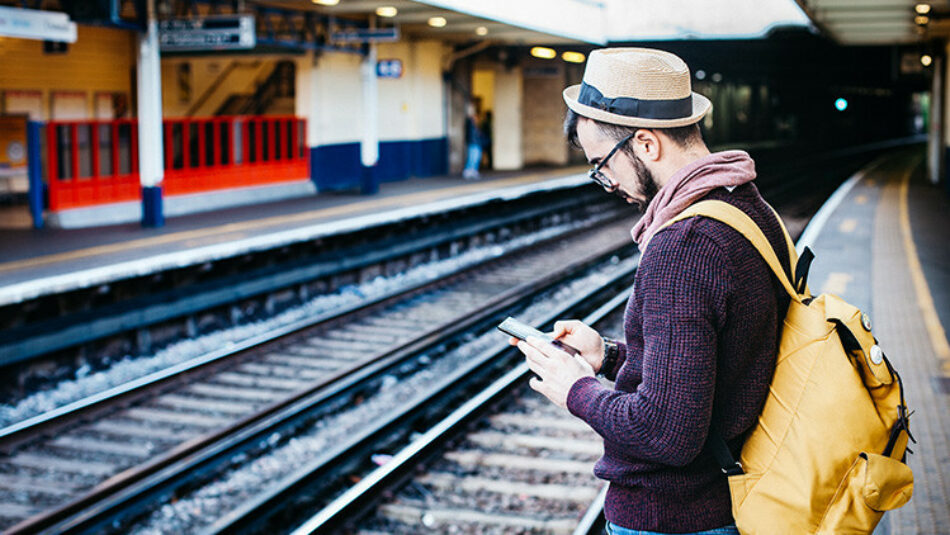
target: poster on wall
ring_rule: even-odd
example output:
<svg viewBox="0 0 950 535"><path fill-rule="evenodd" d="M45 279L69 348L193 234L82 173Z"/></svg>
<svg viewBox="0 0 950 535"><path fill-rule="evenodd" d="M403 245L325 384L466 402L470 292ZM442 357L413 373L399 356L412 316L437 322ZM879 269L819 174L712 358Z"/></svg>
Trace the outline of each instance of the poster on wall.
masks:
<svg viewBox="0 0 950 535"><path fill-rule="evenodd" d="M86 93L79 91L58 91L51 94L51 119L60 121L67 120L84 120L89 119L89 113Z"/></svg>
<svg viewBox="0 0 950 535"><path fill-rule="evenodd" d="M128 98L126 94L121 92L96 92L94 99L94 112L96 120L105 121L124 118L128 113Z"/></svg>
<svg viewBox="0 0 950 535"><path fill-rule="evenodd" d="M38 90L29 90L25 91L15 90L8 90L3 93L3 105L2 110L5 115L25 115L31 120L43 120L44 116L43 107L43 99L42 92Z"/></svg>
<svg viewBox="0 0 950 535"><path fill-rule="evenodd" d="M0 115L0 194L19 193L27 192L27 115L21 115Z"/></svg>

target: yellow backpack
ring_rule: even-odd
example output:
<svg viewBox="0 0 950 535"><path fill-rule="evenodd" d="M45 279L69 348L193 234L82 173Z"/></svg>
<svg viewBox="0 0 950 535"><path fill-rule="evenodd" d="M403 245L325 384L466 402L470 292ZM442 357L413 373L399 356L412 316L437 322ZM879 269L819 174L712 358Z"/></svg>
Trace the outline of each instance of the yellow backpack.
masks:
<svg viewBox="0 0 950 535"><path fill-rule="evenodd" d="M790 282L764 234L747 214L723 201L700 201L666 224L697 216L713 219L733 227L752 243L790 295L791 301L784 322L775 371L765 405L756 425L744 443L738 464L732 457L725 442L715 429L711 430L709 445L728 477L734 518L743 535L862 534L871 533L885 512L907 504L913 492L913 473L903 461L910 435L901 379L873 337L868 316L832 294L811 297L804 281L811 253L803 254L804 266L799 264ZM792 266L798 264L795 248L783 225Z"/></svg>

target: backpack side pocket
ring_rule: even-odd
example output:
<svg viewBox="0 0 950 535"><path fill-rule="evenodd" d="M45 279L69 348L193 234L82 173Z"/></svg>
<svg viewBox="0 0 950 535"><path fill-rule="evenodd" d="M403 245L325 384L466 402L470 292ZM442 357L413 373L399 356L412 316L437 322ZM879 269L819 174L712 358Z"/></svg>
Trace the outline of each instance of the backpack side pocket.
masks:
<svg viewBox="0 0 950 535"><path fill-rule="evenodd" d="M913 489L913 476L909 467L900 461L881 455L862 452L858 456L842 480L819 525L816 534L854 533L870 533L881 519L883 512L900 507L910 499Z"/></svg>

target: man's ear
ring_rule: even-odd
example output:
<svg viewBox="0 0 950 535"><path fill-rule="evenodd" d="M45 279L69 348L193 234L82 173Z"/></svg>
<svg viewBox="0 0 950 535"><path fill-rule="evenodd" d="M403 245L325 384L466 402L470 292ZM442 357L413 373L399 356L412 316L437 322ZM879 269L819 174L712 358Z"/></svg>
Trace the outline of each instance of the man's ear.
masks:
<svg viewBox="0 0 950 535"><path fill-rule="evenodd" d="M653 130L645 129L639 129L636 133L632 141L634 146L635 153L644 161L655 161L659 160L662 154L662 148L661 139Z"/></svg>

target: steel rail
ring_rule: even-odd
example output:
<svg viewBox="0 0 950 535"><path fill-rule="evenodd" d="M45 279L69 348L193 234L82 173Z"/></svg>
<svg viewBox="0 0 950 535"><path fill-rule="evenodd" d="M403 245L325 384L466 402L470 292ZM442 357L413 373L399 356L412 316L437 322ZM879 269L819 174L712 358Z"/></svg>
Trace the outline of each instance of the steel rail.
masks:
<svg viewBox="0 0 950 535"><path fill-rule="evenodd" d="M157 493L169 493L187 483L181 472L210 471L228 456L272 432L276 426L286 426L336 399L363 387L372 378L423 352L441 344L451 337L457 337L535 294L557 285L562 279L607 259L624 250L632 250L633 245L624 238L595 251L586 257L564 266L548 279L520 285L497 296L478 313L469 315L462 321L454 320L425 332L417 338L360 365L357 369L339 373L305 391L278 403L227 428L185 443L165 455L119 474L79 499L13 526L10 533L34 532L41 530L52 533L79 531L103 524L107 519L128 511L129 504L138 504ZM539 245L564 238L560 236L546 240ZM290 332L280 335L284 337L295 334Z"/></svg>
<svg viewBox="0 0 950 535"><path fill-rule="evenodd" d="M484 412L492 403L526 380L532 374L526 364L522 362L455 410L401 450L388 462L373 471L294 530L291 535L303 535L327 532L332 529L337 529L368 505L378 499L383 492L402 481L410 472L432 452L440 448L449 439L457 435L473 419ZM629 296L624 292L620 292L582 320L587 324L594 325L624 306ZM204 533L223 533L238 526L232 518L227 524L222 522ZM599 511L595 507L589 508L583 519L599 516ZM506 352L514 352L514 348L506 348ZM246 512L241 520L245 520L249 516ZM590 520L592 525L597 520Z"/></svg>

